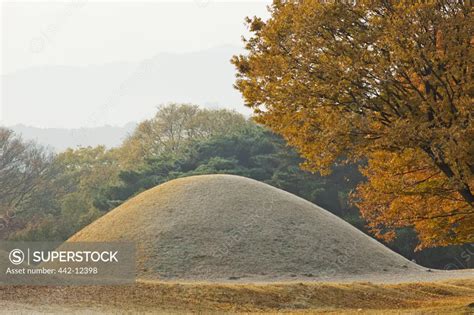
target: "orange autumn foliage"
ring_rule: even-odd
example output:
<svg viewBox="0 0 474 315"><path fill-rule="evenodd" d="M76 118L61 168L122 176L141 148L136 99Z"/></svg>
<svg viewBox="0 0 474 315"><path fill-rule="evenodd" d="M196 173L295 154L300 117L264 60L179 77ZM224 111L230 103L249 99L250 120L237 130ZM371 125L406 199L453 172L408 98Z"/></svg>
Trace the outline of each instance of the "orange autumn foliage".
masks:
<svg viewBox="0 0 474 315"><path fill-rule="evenodd" d="M295 146L306 160L303 166L307 169L328 174L334 162L342 158L348 161L366 160L369 164L361 170L368 180L355 191L354 199L375 235L387 239L393 238L395 229L411 225L419 233L420 248L433 246L474 242L473 224L474 212L474 117L472 72L474 19L471 6L460 2L431 1L426 3L385 1L359 1L355 4L332 1L289 0L274 2L270 9L271 17L268 22L256 17L248 20L252 37L246 41L247 55L234 56L232 60L237 69L236 88L240 90L248 106L254 109L256 120L284 136L291 145Z"/></svg>
<svg viewBox="0 0 474 315"><path fill-rule="evenodd" d="M418 233L420 244L419 248L453 244L471 243L474 230L474 219L471 206L465 202L449 179L426 157L416 149L406 149L401 155L382 151L370 154L368 165L360 169L367 178L367 182L359 185L354 195L355 202L361 210L361 214L367 219L370 230L378 237L388 241L395 237L394 229L412 225ZM471 178L471 188L474 184Z"/></svg>

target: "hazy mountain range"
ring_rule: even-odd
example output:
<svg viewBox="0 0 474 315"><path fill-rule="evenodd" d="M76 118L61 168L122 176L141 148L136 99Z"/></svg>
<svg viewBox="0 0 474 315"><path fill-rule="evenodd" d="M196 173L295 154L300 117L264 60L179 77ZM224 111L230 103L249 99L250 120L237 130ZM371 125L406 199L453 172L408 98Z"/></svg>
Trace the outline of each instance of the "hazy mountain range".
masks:
<svg viewBox="0 0 474 315"><path fill-rule="evenodd" d="M35 141L40 144L49 148L53 151L59 152L63 151L67 148L76 148L80 146L91 146L104 145L110 148L116 146L120 145L123 140L134 130L136 123L129 123L121 127L107 126L99 127L74 129L54 128L45 128L31 127L23 125L17 125L8 127L18 134L22 136L23 139Z"/></svg>
<svg viewBox="0 0 474 315"><path fill-rule="evenodd" d="M246 114L250 112L243 104L241 96L232 86L235 80L235 69L229 61L233 55L241 52L239 47L224 46L203 51L188 53L161 53L140 62L124 62L85 66L44 66L26 69L2 76L2 124L9 126L20 124L31 126L49 128L67 128L94 127L108 125L117 126L151 117L156 110L157 105L172 102L189 102L209 107L230 108ZM36 129L38 138L43 133Z"/></svg>

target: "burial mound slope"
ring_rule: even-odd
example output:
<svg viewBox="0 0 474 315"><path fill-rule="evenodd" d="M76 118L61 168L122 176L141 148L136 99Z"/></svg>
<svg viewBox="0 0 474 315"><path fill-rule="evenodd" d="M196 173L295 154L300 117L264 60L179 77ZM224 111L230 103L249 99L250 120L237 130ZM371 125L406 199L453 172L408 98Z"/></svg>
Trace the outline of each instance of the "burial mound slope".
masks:
<svg viewBox="0 0 474 315"><path fill-rule="evenodd" d="M123 204L74 235L69 241L134 241L137 249L137 273L139 278L168 280L172 279L205 280L236 279L295 279L304 277L316 279L340 278L387 274L394 275L422 271L421 267L407 260L327 211L299 197L255 180L231 175L203 175L183 178L171 181L144 192Z"/></svg>

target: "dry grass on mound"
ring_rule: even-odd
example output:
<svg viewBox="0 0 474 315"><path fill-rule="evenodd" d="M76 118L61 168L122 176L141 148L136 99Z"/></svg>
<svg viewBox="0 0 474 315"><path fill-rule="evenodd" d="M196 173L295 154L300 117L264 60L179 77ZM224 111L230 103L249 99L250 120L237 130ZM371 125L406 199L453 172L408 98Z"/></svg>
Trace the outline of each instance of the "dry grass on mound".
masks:
<svg viewBox="0 0 474 315"><path fill-rule="evenodd" d="M137 276L142 279L155 280L203 280L220 282L231 279L241 279L248 282L281 280L285 278L329 281L332 277L338 281L350 277L373 275L384 277L417 273L426 273L423 269L402 257L329 212L292 194L248 178L228 175L205 175L176 179L146 191L121 205L71 237L70 242L109 241L133 241L137 247Z"/></svg>
<svg viewBox="0 0 474 315"><path fill-rule="evenodd" d="M394 314L420 312L424 314L470 314L474 309L467 306L474 301L474 280L453 280L453 281L433 283L385 284L357 283L347 284L299 283L248 285L238 284L178 284L154 282L140 282L134 285L126 286L91 287L0 287L0 306L3 310L10 311L32 310L58 313L76 311L85 312L137 312L187 312L191 311L212 312L295 312L300 313L331 312L335 314L346 313L390 313Z"/></svg>

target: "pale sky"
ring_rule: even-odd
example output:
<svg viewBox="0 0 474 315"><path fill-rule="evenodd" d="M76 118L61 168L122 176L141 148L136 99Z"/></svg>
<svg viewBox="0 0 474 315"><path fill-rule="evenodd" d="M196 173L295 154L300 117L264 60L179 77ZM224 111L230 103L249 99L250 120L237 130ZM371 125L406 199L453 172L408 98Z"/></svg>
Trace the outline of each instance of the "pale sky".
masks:
<svg viewBox="0 0 474 315"><path fill-rule="evenodd" d="M98 64L116 61L138 61L161 52L182 52L197 51L223 45L231 45L242 46L241 36L247 32L243 22L246 16L269 16L265 6L271 1L222 1L212 0L139 2L135 1L120 2L116 1L71 0L51 2L27 1L2 1L2 75L22 69L39 65L79 65Z"/></svg>
<svg viewBox="0 0 474 315"><path fill-rule="evenodd" d="M190 102L235 109L243 113L248 113L237 91L232 88L234 71L228 60L234 54L240 53L243 45L240 37L248 35L244 20L246 16L269 17L267 7L272 1L229 1L207 0L179 1L108 1L76 0L48 2L32 1L1 1L1 57L0 124L7 125L23 124L44 127L76 127L109 124L118 125L148 117L155 111L156 106L164 102ZM140 67L140 62L154 57L155 68L151 78L141 79L132 86L128 83L128 96L116 92ZM168 82L158 75L164 66L159 60L168 60L166 56L156 58L161 53L181 54L185 57L170 57L171 63L179 58L176 74L189 79L181 86L179 79ZM213 50L207 55L190 55L189 60L203 60L213 67L207 78L205 71L196 72L200 65L187 67L187 53L204 51ZM110 113L98 120L88 118L100 116L107 98L120 96ZM198 81L210 82L193 90L191 79L202 74ZM154 82L161 85L162 91L153 91ZM225 47L225 53L215 53L216 48ZM218 56L215 63L209 60L210 56ZM174 74L168 69L166 76L170 77ZM73 70L71 66L85 69Z"/></svg>

